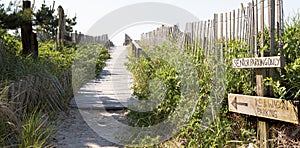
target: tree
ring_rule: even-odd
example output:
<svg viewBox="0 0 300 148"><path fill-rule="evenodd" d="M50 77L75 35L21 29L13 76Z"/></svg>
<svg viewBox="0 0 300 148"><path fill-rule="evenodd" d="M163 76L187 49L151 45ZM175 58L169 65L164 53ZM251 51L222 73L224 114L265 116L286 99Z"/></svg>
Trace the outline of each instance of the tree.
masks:
<svg viewBox="0 0 300 148"><path fill-rule="evenodd" d="M47 6L44 1L40 9L39 8L35 14L34 12L35 19L36 31L42 34L44 38L43 40L48 40L55 39L56 31L57 31L58 21L57 16L53 13L55 13L55 8L54 10L55 5L55 1L53 1L53 3L52 7Z"/></svg>
<svg viewBox="0 0 300 148"><path fill-rule="evenodd" d="M72 18L68 18L66 15L66 30L69 32L73 32L74 30L73 31L73 26L74 26L78 23L76 21L77 17L75 16Z"/></svg>
<svg viewBox="0 0 300 148"><path fill-rule="evenodd" d="M54 0L52 6L47 6L44 0L44 2L40 8L34 13L35 19L36 31L40 33L38 34L42 34L43 40L55 40L56 38L57 29L58 25L58 16L54 13L57 13L55 7L55 2ZM66 31L71 32L73 32L73 27L77 24L76 19L78 17L68 18L66 14L65 16L66 18Z"/></svg>
<svg viewBox="0 0 300 148"><path fill-rule="evenodd" d="M35 30L39 35L41 40L44 41L55 40L56 38L57 29L58 25L58 18L56 14L57 13L55 7L55 2L54 0L52 6L47 6L45 2L45 0L41 7L34 12L31 13L34 15L26 15L26 11L25 14L22 9L20 1L17 0L11 1L8 7L5 7L4 4L1 4L2 1L0 0L0 28L5 29L3 30L10 29L17 29L21 28L21 25L24 24L28 23L28 21L33 21L33 26L35 26ZM77 23L76 21L77 17L70 18L66 16L66 31L71 32L73 32L73 28ZM32 7L31 10L32 12Z"/></svg>
<svg viewBox="0 0 300 148"><path fill-rule="evenodd" d="M23 17L23 13L21 9L20 11L20 6L15 0L14 4L13 2L10 2L9 6L6 8L5 9L4 4L0 4L0 27L3 29L16 29L20 28L21 24L25 23L30 20L29 18L25 17ZM14 11L13 9L12 11L12 7L15 7ZM1 3L1 0L0 1Z"/></svg>

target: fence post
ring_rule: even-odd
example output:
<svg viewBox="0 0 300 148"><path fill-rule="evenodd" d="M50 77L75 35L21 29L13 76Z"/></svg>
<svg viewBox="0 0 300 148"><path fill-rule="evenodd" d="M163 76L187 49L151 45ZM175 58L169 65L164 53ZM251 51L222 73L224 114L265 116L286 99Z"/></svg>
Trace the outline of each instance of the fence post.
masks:
<svg viewBox="0 0 300 148"><path fill-rule="evenodd" d="M277 34L278 38L277 36L279 43L277 43L281 45L279 47L280 51L281 65L281 74L284 75L285 73L284 67L285 65L285 59L283 53L283 49L282 45L283 41L281 37L282 33L283 33L282 20L282 7L281 0L277 0Z"/></svg>
<svg viewBox="0 0 300 148"><path fill-rule="evenodd" d="M62 6L58 6L58 23L57 38L57 44L60 48L62 44L62 43L64 39L65 29L65 21L64 8L63 10Z"/></svg>
<svg viewBox="0 0 300 148"><path fill-rule="evenodd" d="M32 54L32 58L35 59L38 57L38 47L37 34L33 32L31 32L31 46Z"/></svg>
<svg viewBox="0 0 300 148"><path fill-rule="evenodd" d="M232 29L232 40L235 40L236 37L235 36L236 30L235 32L236 28L236 24L234 23L236 23L235 10L233 10L233 15L232 13L233 17L232 20L233 18Z"/></svg>
<svg viewBox="0 0 300 148"><path fill-rule="evenodd" d="M220 53L222 63L223 61L223 49L224 42L223 38L224 40L223 35L223 13L221 13L220 16Z"/></svg>
<svg viewBox="0 0 300 148"><path fill-rule="evenodd" d="M237 18L236 22L237 20L236 31L236 40L239 41L241 41L239 39L240 25L240 9L237 9Z"/></svg>
<svg viewBox="0 0 300 148"><path fill-rule="evenodd" d="M270 39L270 55L268 56L274 56L275 52L275 23L275 0L269 0L269 23ZM269 77L274 77L275 75L275 69L270 69L269 72ZM269 96L273 96L274 92L272 87L269 87L269 94L268 94Z"/></svg>
<svg viewBox="0 0 300 148"><path fill-rule="evenodd" d="M206 43L207 43L206 30L207 29L207 21L204 21L204 26L203 26L203 44L202 45L203 45L202 50L204 50L205 53L206 53ZM206 54L205 55L206 55Z"/></svg>
<svg viewBox="0 0 300 148"><path fill-rule="evenodd" d="M257 135L259 142L260 147L267 147L267 146L266 142L268 138L268 134L267 133L268 127L267 122L263 121L264 120L259 119L257 125ZM262 82L266 75L265 74L266 69L256 69L256 79L257 95L260 96L264 96L265 94L264 87L262 83ZM263 48L264 44L264 0L260 0L260 10L261 8L260 14L260 18L261 22L260 26L261 30L261 48ZM264 57L264 54L262 49L261 52L261 57Z"/></svg>
<svg viewBox="0 0 300 148"><path fill-rule="evenodd" d="M31 2L26 0L27 1L23 1L23 17L26 18L25 24L24 22L21 27L22 45L23 49L22 51L22 55L27 56L31 53L31 49L32 45L31 41L32 35L32 28L31 13L32 15L31 8Z"/></svg>
<svg viewBox="0 0 300 148"><path fill-rule="evenodd" d="M230 12L229 15L229 40L232 40L232 12Z"/></svg>
<svg viewBox="0 0 300 148"><path fill-rule="evenodd" d="M258 27L259 29L258 22L259 18L258 17L258 9L259 3L258 5L258 0L256 0L255 3L255 10L254 8L255 12L255 17L254 21L255 19L255 23L254 27L255 25L255 29L254 32L255 30L254 35L255 33L254 40L255 56L258 57L258 53L259 55L258 50Z"/></svg>
<svg viewBox="0 0 300 148"><path fill-rule="evenodd" d="M221 55L219 54L218 53L219 49L218 51L218 14L214 14L214 23L213 21L214 25L213 23L214 35L214 41L213 39L214 44L213 47L214 45L214 50L215 58L218 59L222 57L218 57Z"/></svg>

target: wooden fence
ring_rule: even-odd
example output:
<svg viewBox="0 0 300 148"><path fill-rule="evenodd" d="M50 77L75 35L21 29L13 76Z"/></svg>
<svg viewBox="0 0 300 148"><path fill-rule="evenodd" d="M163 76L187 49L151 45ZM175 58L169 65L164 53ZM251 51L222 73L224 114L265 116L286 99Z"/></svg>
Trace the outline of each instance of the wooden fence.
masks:
<svg viewBox="0 0 300 148"><path fill-rule="evenodd" d="M214 58L222 62L224 58L223 55L224 52L232 52L233 49L228 46L230 42L235 41L242 43L238 49L246 47L250 49L244 55L253 61L264 59L265 55L270 59L278 59L275 55L280 55L281 74L284 74L284 59L282 49L283 38L281 36L284 27L283 18L283 5L282 0L252 0L246 5L241 4L241 7L226 13L214 14L213 19L204 21L194 22L187 23L183 32L180 31L177 26L171 27L162 26L150 32L141 35L141 46L145 48L153 48L153 46L160 45L164 42L172 41L184 50L187 50L192 56L198 56L199 51L203 50L206 56L213 55ZM246 66L253 74L253 81L256 86L257 92L256 96L273 96L274 92L272 87L265 88L262 82L266 76L274 78L275 72L274 68L267 66L254 69ZM268 147L269 145L268 121L258 118L257 127L258 127L257 132L260 147ZM245 101L253 101L253 98L265 99L269 101L274 100L280 102L286 101L278 99L249 96L231 95L232 96L239 96L228 102L229 103L237 105L237 99ZM266 38L269 38L270 46L268 50L264 50L265 46ZM288 122L290 120L282 120L279 118L273 118L265 116L256 115L256 116ZM238 109L236 112L250 115L254 115L247 112L242 112ZM280 53L275 53L276 43ZM292 110L292 114L298 114L298 110ZM273 110L266 107L265 110ZM295 106L291 106L291 108L298 108ZM275 40L277 34L277 42ZM139 58L139 54L135 56Z"/></svg>
<svg viewBox="0 0 300 148"><path fill-rule="evenodd" d="M240 8L226 13L214 14L213 19L204 21L194 22L187 23L184 32L180 31L177 26L169 27L163 26L152 31L141 35L141 41L149 46L159 45L171 37L177 37L176 41L179 46L184 45L190 49L193 54L197 53L199 49L205 50L206 54L213 53L220 55L224 49L231 51L227 47L229 41L235 40L241 42L243 42L250 46L249 54L257 57L265 54L261 50L264 45L266 36L263 31L265 29L269 30L272 43L270 49L272 49L269 55L274 55L275 39L275 31L279 37L283 30L283 13L282 0L272 0L253 0L245 6L242 3ZM271 18L275 18L275 22L271 22ZM261 34L260 41L258 41L259 37L257 37ZM272 14L276 14L276 16L271 16ZM274 7L271 6L273 2ZM259 46L258 43L262 43ZM264 16L267 14L267 17ZM269 12L265 13L265 11Z"/></svg>
<svg viewBox="0 0 300 148"><path fill-rule="evenodd" d="M141 52L143 52L142 48L135 42L137 41L133 41L131 42L132 48L132 55L138 59L139 57L140 59Z"/></svg>
<svg viewBox="0 0 300 148"><path fill-rule="evenodd" d="M76 33L69 33L69 35L71 38L73 43L80 44L93 43L97 43L103 45L107 44L108 40L109 42L108 34L104 34L99 36L93 36L81 34L81 32L77 33L77 31L74 32Z"/></svg>
<svg viewBox="0 0 300 148"><path fill-rule="evenodd" d="M58 20L57 39L57 45L61 45L63 43L70 43L83 44L92 43L96 43L107 46L109 46L113 43L109 40L108 35L109 34L105 34L98 36L93 36L81 34L81 32L77 33L77 31L74 32L74 33L66 31L66 15L64 14L64 10L60 5L58 8Z"/></svg>
<svg viewBox="0 0 300 148"><path fill-rule="evenodd" d="M159 28L157 28L157 29L147 33L143 33L141 36L141 41L143 45L143 46L147 46L147 48L151 48L156 45L160 45L164 42L166 42L171 41L179 43L183 42L182 38L181 38L183 34L179 29L177 25L176 25L169 27L163 25Z"/></svg>

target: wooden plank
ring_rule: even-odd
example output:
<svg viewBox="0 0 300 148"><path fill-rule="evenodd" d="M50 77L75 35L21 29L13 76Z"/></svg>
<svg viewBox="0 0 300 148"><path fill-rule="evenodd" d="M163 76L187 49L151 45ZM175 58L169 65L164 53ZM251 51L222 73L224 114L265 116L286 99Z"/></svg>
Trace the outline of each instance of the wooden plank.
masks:
<svg viewBox="0 0 300 148"><path fill-rule="evenodd" d="M269 133L268 135L269 128L270 128L268 123L266 121L260 120L257 123L257 131L258 135L261 135L257 138L259 141L259 147L262 148L266 148L270 147L268 145Z"/></svg>
<svg viewBox="0 0 300 148"><path fill-rule="evenodd" d="M241 42L244 42L245 26L245 9L242 3L241 5L241 32L240 37L241 35L240 39L241 37Z"/></svg>
<svg viewBox="0 0 300 148"><path fill-rule="evenodd" d="M260 0L260 13L261 11L260 16L260 24L261 36L260 40L261 38L261 47L264 47L264 40L265 42L264 31L265 26L264 22L265 24L264 19L264 0ZM264 54L263 50L262 49L260 52L260 56L262 56L263 58Z"/></svg>
<svg viewBox="0 0 300 148"><path fill-rule="evenodd" d="M202 50L204 50L205 53L206 53L206 43L207 43L207 36L206 37L207 21L204 22L204 26L203 26L203 44L202 43L203 47L202 47ZM205 55L206 55L206 54Z"/></svg>
<svg viewBox="0 0 300 148"><path fill-rule="evenodd" d="M249 9L249 19L250 17L249 22L250 20L249 29L249 38L250 50L250 54L252 58L254 55L254 37L253 39L254 35L253 37L254 24L253 21L254 23L253 16L253 5L250 1L250 3L248 3Z"/></svg>
<svg viewBox="0 0 300 148"><path fill-rule="evenodd" d="M194 56L197 52L197 50L196 47L197 49L198 39L197 41L198 35L198 25L199 27L198 22L195 22L194 25L194 30L193 35L194 33L194 37L193 44L194 42L193 46L194 50L193 49L193 54Z"/></svg>
<svg viewBox="0 0 300 148"><path fill-rule="evenodd" d="M231 11L229 14L229 40L232 40L232 24Z"/></svg>
<svg viewBox="0 0 300 148"><path fill-rule="evenodd" d="M241 41L239 40L240 38L239 34L240 30L240 9L237 9L237 24L236 29L237 27L236 31L237 29L236 33L236 37L237 41Z"/></svg>
<svg viewBox="0 0 300 148"><path fill-rule="evenodd" d="M210 53L211 45L211 20L208 20L207 31L207 42L206 51L206 55L207 57Z"/></svg>
<svg viewBox="0 0 300 148"><path fill-rule="evenodd" d="M224 25L223 20L223 13L221 13L220 16L220 38L222 43L224 38L224 37L223 33L224 35L223 27L224 29L223 23Z"/></svg>
<svg viewBox="0 0 300 148"><path fill-rule="evenodd" d="M258 57L258 27L259 29L258 23L258 19L259 21L258 16L258 0L256 0L255 3L254 7L255 6L254 12L255 10L255 20L254 18L255 22L255 29L254 27L255 31L254 42L255 46L254 44L255 52L255 57Z"/></svg>
<svg viewBox="0 0 300 148"><path fill-rule="evenodd" d="M275 53L275 0L269 0L269 23L270 39L270 56L273 56Z"/></svg>
<svg viewBox="0 0 300 148"><path fill-rule="evenodd" d="M221 61L223 61L223 48L224 42L223 29L224 25L223 27L223 13L221 13L220 16L220 53Z"/></svg>
<svg viewBox="0 0 300 148"><path fill-rule="evenodd" d="M226 12L225 14L225 38L226 44L228 41L228 16ZM226 50L227 48L227 43L226 45Z"/></svg>
<svg viewBox="0 0 300 148"><path fill-rule="evenodd" d="M274 56L275 54L275 0L270 0L268 1L269 7L269 25L270 41L270 56ZM269 77L274 78L275 74L275 69L270 69L269 72ZM273 87L270 86L268 89L270 90L268 92L270 97L271 96L275 93L274 92Z"/></svg>
<svg viewBox="0 0 300 148"><path fill-rule="evenodd" d="M281 63L280 56L275 56L273 57L265 57L247 58L241 58L233 59L232 64L232 68L272 68L281 67Z"/></svg>
<svg viewBox="0 0 300 148"><path fill-rule="evenodd" d="M190 48L191 51L192 56L194 52L194 38L195 40L194 35L194 27L195 25L193 21L191 24L191 27L190 38L191 36L190 45L191 50Z"/></svg>
<svg viewBox="0 0 300 148"><path fill-rule="evenodd" d="M298 107L291 102L293 101L280 99L263 97L259 96L252 96L236 94L229 94L228 97L228 101L229 111L244 114L260 117L265 118L283 121L296 124L299 124L298 113Z"/></svg>
<svg viewBox="0 0 300 148"><path fill-rule="evenodd" d="M277 28L278 30L277 35L278 35L277 39L279 40L279 44L282 44L283 42L281 37L283 29L282 24L282 6L281 2L282 2L281 0L277 0ZM285 64L285 58L283 54L283 48L281 45L279 48L280 52L281 60L282 65L281 63L281 75L285 75L285 68L284 70Z"/></svg>
<svg viewBox="0 0 300 148"><path fill-rule="evenodd" d="M214 38L214 42L213 40L214 44L213 47L214 45L214 52L215 58L219 59L220 54L218 54L218 14L214 14L214 20L213 24L214 22L213 26L214 32L214 36L213 36Z"/></svg>
<svg viewBox="0 0 300 148"><path fill-rule="evenodd" d="M236 21L235 14L235 10L233 10L233 18L232 31L232 40L235 40L236 39L235 34L236 36L236 30L235 32L236 28Z"/></svg>
<svg viewBox="0 0 300 148"><path fill-rule="evenodd" d="M199 46L203 51L203 40L204 38L202 34L203 34L203 21L201 21L200 24L200 28L199 32L200 30L199 34L200 38L199 36Z"/></svg>

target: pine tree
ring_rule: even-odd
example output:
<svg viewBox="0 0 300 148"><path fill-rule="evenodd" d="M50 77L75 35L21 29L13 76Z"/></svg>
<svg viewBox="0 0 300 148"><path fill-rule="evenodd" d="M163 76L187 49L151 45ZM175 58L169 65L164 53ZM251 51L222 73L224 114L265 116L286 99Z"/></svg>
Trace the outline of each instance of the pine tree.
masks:
<svg viewBox="0 0 300 148"><path fill-rule="evenodd" d="M38 12L34 13L35 19L36 31L43 35L43 40L50 40L55 39L56 31L57 31L58 21L56 14L55 16L55 11L54 6L55 8L55 2L53 2L53 6L52 7L47 6L44 0L44 4L42 4L41 8L36 11Z"/></svg>

